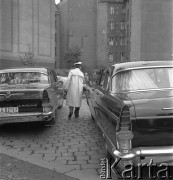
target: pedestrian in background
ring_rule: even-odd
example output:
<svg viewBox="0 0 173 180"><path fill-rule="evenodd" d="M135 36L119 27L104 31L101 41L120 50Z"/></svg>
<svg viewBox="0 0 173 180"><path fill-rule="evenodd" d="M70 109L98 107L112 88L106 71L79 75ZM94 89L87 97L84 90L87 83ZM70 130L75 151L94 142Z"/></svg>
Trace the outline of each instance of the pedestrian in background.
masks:
<svg viewBox="0 0 173 180"><path fill-rule="evenodd" d="M74 64L75 68L75 69L70 70L66 84L67 92L66 105L69 106L69 113L68 118L71 118L72 114L73 116L73 111L76 118L79 117L79 112L81 105L83 89L84 75L81 71L80 69L81 69L82 62L78 62ZM74 110L75 107L75 112Z"/></svg>
<svg viewBox="0 0 173 180"><path fill-rule="evenodd" d="M87 72L86 71L84 78L84 83L88 85L89 83L89 77Z"/></svg>

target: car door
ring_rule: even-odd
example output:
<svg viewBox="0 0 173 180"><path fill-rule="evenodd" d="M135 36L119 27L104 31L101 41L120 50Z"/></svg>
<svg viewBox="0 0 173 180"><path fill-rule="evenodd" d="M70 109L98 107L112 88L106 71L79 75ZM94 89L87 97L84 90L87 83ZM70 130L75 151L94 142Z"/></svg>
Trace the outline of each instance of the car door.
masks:
<svg viewBox="0 0 173 180"><path fill-rule="evenodd" d="M87 94L86 92L87 103L89 107L91 114L91 116L95 119L96 117L94 108L95 106L96 97L95 92L97 88L97 87L99 84L101 75L101 71L100 70L96 70L93 72L93 76L92 81L88 86L87 84Z"/></svg>
<svg viewBox="0 0 173 180"><path fill-rule="evenodd" d="M96 89L95 90L96 101L94 109L95 109L96 119L97 123L104 135L107 146L111 143L112 145L113 143L116 148L116 128L119 120L119 116L121 108L121 102L117 99L109 92L111 80L111 71L109 68L105 68L103 72L100 84L100 86Z"/></svg>

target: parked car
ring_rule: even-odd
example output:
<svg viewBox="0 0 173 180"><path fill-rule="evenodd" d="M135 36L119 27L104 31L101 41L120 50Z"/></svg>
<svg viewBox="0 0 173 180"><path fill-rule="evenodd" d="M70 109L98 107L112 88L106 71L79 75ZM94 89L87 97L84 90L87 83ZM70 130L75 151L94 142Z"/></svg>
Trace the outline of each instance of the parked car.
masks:
<svg viewBox="0 0 173 180"><path fill-rule="evenodd" d="M61 87L63 91L63 96L65 100L67 95L67 90L65 86L66 86L66 84L68 77L62 76L57 76L58 80L58 83Z"/></svg>
<svg viewBox="0 0 173 180"><path fill-rule="evenodd" d="M133 62L121 63L106 67L99 71L99 79L96 79L96 84L86 88L88 89L87 100L91 113L102 133L105 140L105 144L107 149L107 155L117 161L115 166L116 171L123 172L123 171L129 163L135 166L150 157L154 158L158 162L158 157L162 157L160 162L166 161L166 156L171 162L173 155L173 61L140 61L138 62Z"/></svg>
<svg viewBox="0 0 173 180"><path fill-rule="evenodd" d="M58 107L62 107L63 99L62 93L59 89L57 82L57 78L54 70L50 68L39 68L34 67L30 68L15 68L0 70L0 124L7 123L31 122L43 122L44 124L48 124L56 119L55 118L56 110Z"/></svg>

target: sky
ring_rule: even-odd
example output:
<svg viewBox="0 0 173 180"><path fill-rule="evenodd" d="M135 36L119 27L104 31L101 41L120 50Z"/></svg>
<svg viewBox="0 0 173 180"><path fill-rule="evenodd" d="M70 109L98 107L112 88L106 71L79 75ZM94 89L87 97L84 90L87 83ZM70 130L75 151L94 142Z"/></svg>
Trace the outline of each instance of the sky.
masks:
<svg viewBox="0 0 173 180"><path fill-rule="evenodd" d="M61 0L55 0L55 2L57 5L60 1Z"/></svg>

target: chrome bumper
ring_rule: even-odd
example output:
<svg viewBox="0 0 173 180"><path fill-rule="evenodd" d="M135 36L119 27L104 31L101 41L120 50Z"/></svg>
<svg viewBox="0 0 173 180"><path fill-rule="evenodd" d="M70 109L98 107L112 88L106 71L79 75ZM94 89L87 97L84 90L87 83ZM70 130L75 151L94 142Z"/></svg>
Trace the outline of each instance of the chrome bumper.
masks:
<svg viewBox="0 0 173 180"><path fill-rule="evenodd" d="M117 157L122 159L123 160L127 161L132 160L138 157L158 157L173 156L173 146L165 146L163 147L141 147L132 149L130 153L127 154L123 154L117 150L113 150L113 154L117 159Z"/></svg>
<svg viewBox="0 0 173 180"><path fill-rule="evenodd" d="M14 114L6 114L1 116L0 119L0 124L12 123L25 122L32 122L43 121L47 121L51 120L51 119L53 116L53 112L50 112L46 113L30 113Z"/></svg>

